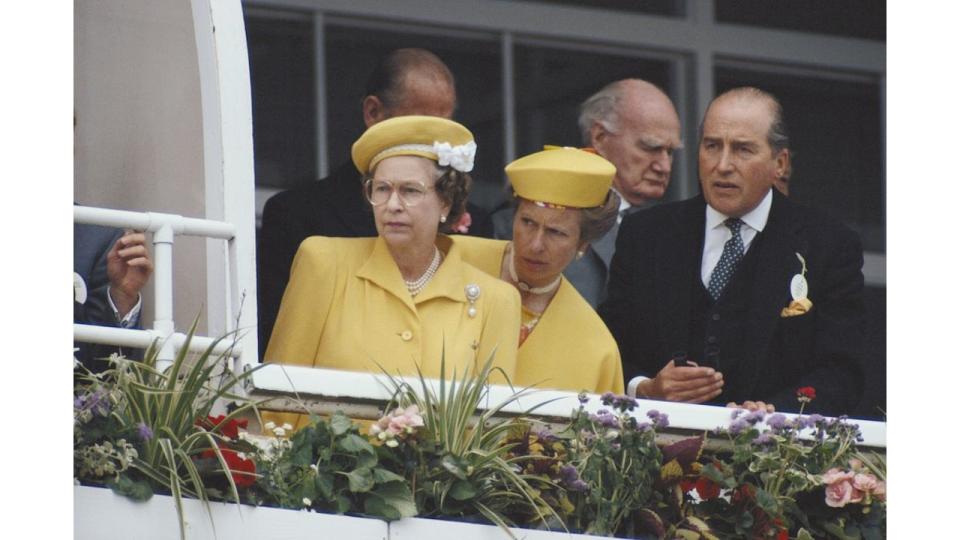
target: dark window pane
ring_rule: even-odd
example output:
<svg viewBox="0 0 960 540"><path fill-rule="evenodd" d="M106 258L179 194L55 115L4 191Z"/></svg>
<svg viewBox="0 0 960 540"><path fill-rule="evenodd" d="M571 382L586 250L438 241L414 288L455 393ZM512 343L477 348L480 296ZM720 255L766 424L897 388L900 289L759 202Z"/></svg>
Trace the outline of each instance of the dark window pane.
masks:
<svg viewBox="0 0 960 540"><path fill-rule="evenodd" d="M885 252L885 232L882 130L879 88L876 83L835 80L719 67L716 72L716 89L718 93L739 86L754 86L770 92L782 102L790 137L793 156L793 176L790 183L790 196L805 204L822 209L859 231L866 251Z"/></svg>
<svg viewBox="0 0 960 540"><path fill-rule="evenodd" d="M886 41L886 0L715 0L715 20L719 22L819 33L825 34L882 41Z"/></svg>
<svg viewBox="0 0 960 540"><path fill-rule="evenodd" d="M309 16L286 15L270 16L247 14L245 20L251 73L253 129L256 185L282 188L317 177L316 146L316 108L315 103L313 25Z"/></svg>
<svg viewBox="0 0 960 540"><path fill-rule="evenodd" d="M592 0L588 2L581 0L513 0L520 1L594 8L594 9L615 10L647 14L679 17L685 14L684 10L685 4L684 0Z"/></svg>
<svg viewBox="0 0 960 540"><path fill-rule="evenodd" d="M525 45L518 45L515 49L517 148L518 156L541 150L544 144L572 146L582 146L582 140L577 123L580 103L608 83L625 78L642 78L666 90L669 79L669 62L617 55L592 53Z"/></svg>
<svg viewBox="0 0 960 540"><path fill-rule="evenodd" d="M499 43L492 35L489 40L446 37L428 29L411 29L399 32L330 25L325 30L328 114L330 140L328 145L331 167L349 158L351 145L362 133L364 128L361 112L361 102L368 77L376 62L392 50L405 47L419 47L432 51L448 65L455 76L458 102L454 117L474 133L478 146L475 168L471 175L476 182L470 199L476 204L489 207L495 202L488 199L491 188L498 189L503 163L503 111L500 51Z"/></svg>

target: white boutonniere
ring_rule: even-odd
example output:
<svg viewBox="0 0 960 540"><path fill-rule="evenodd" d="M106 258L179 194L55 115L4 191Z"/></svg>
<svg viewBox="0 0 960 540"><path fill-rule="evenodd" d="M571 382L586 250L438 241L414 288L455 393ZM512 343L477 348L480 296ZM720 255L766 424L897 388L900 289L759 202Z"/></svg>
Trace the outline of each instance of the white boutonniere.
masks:
<svg viewBox="0 0 960 540"><path fill-rule="evenodd" d="M808 282L805 277L807 270L806 261L800 253L795 253L802 266L800 273L793 276L790 283L790 290L793 301L781 311L781 318L803 315L812 309L813 304L807 297L809 290Z"/></svg>

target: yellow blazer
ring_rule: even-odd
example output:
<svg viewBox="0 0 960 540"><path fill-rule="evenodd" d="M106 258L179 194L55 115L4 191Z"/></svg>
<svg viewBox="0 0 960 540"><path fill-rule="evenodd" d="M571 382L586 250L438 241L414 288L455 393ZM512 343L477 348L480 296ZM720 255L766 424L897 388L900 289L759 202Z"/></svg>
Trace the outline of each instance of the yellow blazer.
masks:
<svg viewBox="0 0 960 540"><path fill-rule="evenodd" d="M515 381L519 385L535 385L539 387L575 391L625 393L621 359L616 342L603 322L593 309L567 280L564 276L556 293L534 329L519 349ZM456 235L454 242L462 247L462 257L469 263L494 276L499 277L507 242Z"/></svg>
<svg viewBox="0 0 960 540"><path fill-rule="evenodd" d="M416 375L418 366L425 377L439 377L441 355L444 351L448 378L456 368L458 376L466 369L477 370L496 351L494 365L500 367L510 378L514 377L520 320L519 296L515 288L465 263L461 258L461 249L444 236L439 236L436 244L446 255L436 274L415 299L410 296L398 268L382 238L342 238L310 237L302 243L296 255L275 326L265 354L265 361L305 366L380 373L382 367L391 374ZM479 285L480 294L475 303L476 317L468 317L469 303L464 290L469 283ZM297 415L267 413L263 418L277 423L288 422L300 428L304 421Z"/></svg>

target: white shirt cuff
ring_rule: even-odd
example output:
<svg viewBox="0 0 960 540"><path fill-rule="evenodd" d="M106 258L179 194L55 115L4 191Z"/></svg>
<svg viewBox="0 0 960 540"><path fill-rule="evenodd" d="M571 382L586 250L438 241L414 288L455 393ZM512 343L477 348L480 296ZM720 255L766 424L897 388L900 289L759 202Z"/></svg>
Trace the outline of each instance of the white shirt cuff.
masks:
<svg viewBox="0 0 960 540"><path fill-rule="evenodd" d="M648 377L639 375L634 377L628 382L626 390L628 396L639 397L636 392L639 385L642 381L650 379Z"/></svg>
<svg viewBox="0 0 960 540"><path fill-rule="evenodd" d="M142 295L138 294L138 300L134 307L121 319L119 311L112 299L109 289L107 295L109 304L115 316L119 321L121 328L129 328L135 326L139 318L142 302Z"/></svg>

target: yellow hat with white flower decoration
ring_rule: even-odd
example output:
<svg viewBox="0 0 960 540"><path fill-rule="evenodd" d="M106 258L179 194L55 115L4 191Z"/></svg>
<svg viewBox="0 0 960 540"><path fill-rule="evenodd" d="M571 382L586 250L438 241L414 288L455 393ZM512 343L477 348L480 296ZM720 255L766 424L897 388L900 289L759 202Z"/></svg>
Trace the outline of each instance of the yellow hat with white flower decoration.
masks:
<svg viewBox="0 0 960 540"><path fill-rule="evenodd" d="M398 116L379 122L368 128L364 133L352 146L352 158L355 165L361 173L366 174L373 170L379 162L388 157L400 155L410 155L423 157L436 161L442 166L449 166L461 172L472 171L476 149L473 135L467 128L454 121L443 118L430 116Z"/></svg>
<svg viewBox="0 0 960 540"><path fill-rule="evenodd" d="M547 147L545 150L519 158L505 167L505 171L517 196L535 202L558 206L580 208L588 208L602 205L605 201L616 173L616 167L604 158L590 151L571 147Z"/></svg>

